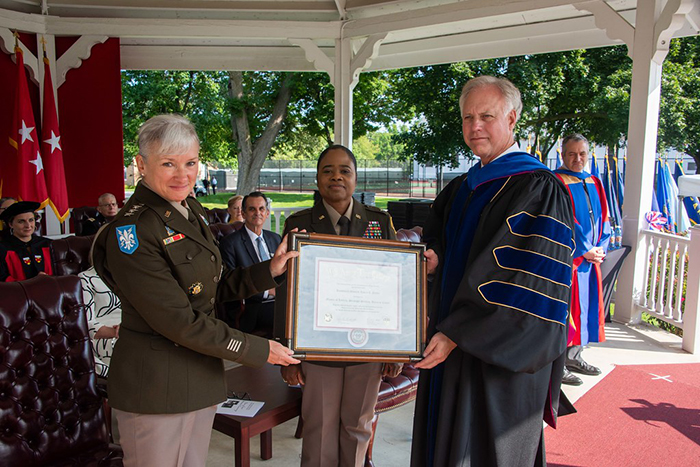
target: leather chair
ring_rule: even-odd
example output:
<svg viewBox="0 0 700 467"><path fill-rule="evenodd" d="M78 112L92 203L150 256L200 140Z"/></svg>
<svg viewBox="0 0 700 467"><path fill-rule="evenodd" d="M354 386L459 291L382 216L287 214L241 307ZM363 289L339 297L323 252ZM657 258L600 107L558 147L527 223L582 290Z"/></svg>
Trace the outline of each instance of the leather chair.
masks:
<svg viewBox="0 0 700 467"><path fill-rule="evenodd" d="M416 399L419 375L419 370L414 368L412 364L404 364L402 371L399 375L393 378L383 377L380 385L380 389L377 403L375 407L375 412L372 422L372 433L365 459L365 467L375 467L372 458L373 448L379 416L382 413L402 406Z"/></svg>
<svg viewBox="0 0 700 467"><path fill-rule="evenodd" d="M225 223L210 223L209 227L216 241L220 242L222 238L238 230L243 227L244 223L242 221L238 221L231 224Z"/></svg>
<svg viewBox="0 0 700 467"><path fill-rule="evenodd" d="M81 207L77 207L72 209L70 218L72 230L77 236L82 236L82 230L83 222L89 218L94 218L98 212L96 207L88 206L83 206Z"/></svg>
<svg viewBox="0 0 700 467"><path fill-rule="evenodd" d="M54 275L58 276L75 275L90 268L89 256L90 250L95 236L70 236L51 241L50 249L53 267Z"/></svg>
<svg viewBox="0 0 700 467"><path fill-rule="evenodd" d="M205 208L206 213L210 224L221 223L225 224L228 223L230 216L226 208L216 208L208 209L210 208Z"/></svg>
<svg viewBox="0 0 700 467"><path fill-rule="evenodd" d="M0 465L19 466L122 466L122 452L119 446L109 444L102 399L96 388L96 379L79 279L75 277L54 277L41 275L25 281L0 284L0 404L2 411L0 422Z"/></svg>
<svg viewBox="0 0 700 467"><path fill-rule="evenodd" d="M423 228L419 226L416 226L410 229L399 229L397 232L397 240L410 242L417 243L422 243L422 234Z"/></svg>

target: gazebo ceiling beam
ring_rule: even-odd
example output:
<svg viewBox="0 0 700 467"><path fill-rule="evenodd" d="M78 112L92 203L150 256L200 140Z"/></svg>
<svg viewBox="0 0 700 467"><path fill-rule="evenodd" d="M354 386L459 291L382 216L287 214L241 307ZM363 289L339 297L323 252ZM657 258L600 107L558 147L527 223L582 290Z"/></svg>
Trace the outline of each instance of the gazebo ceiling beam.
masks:
<svg viewBox="0 0 700 467"><path fill-rule="evenodd" d="M165 37L180 38L184 37L203 38L271 38L308 37L313 39L336 38L339 34L341 22L254 21L236 20L194 20L102 18L47 18L47 32L57 35L105 34L114 37Z"/></svg>
<svg viewBox="0 0 700 467"><path fill-rule="evenodd" d="M474 32L396 43L385 42L379 55L368 69L372 71L447 63L540 53L544 53L614 45L621 42L609 38L604 34L590 34L597 30L593 17L584 17L553 22Z"/></svg>
<svg viewBox="0 0 700 467"><path fill-rule="evenodd" d="M299 47L223 47L201 46L155 46L121 45L121 64L123 69L146 70L193 70L214 71L225 70L248 71L317 71L313 63L306 59L304 50Z"/></svg>
<svg viewBox="0 0 700 467"><path fill-rule="evenodd" d="M445 25L475 19L482 19L510 14L525 14L530 11L560 7L570 8L572 17L578 14L571 6L571 0L472 0L467 3L459 2L412 10L380 15L358 19L352 19L344 26L343 30L346 37L362 36L400 30Z"/></svg>

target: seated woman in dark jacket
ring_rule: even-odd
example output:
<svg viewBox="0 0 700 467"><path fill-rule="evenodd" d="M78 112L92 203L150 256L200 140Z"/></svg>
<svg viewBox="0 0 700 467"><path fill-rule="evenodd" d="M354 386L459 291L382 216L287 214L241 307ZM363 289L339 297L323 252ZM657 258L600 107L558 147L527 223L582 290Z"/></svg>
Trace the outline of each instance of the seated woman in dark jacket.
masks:
<svg viewBox="0 0 700 467"><path fill-rule="evenodd" d="M34 211L40 207L40 203L23 201L12 204L0 214L0 218L10 230L10 235L0 242L0 281L7 282L25 280L41 274L52 275L49 245L51 240L43 237L34 235L36 228L36 215Z"/></svg>

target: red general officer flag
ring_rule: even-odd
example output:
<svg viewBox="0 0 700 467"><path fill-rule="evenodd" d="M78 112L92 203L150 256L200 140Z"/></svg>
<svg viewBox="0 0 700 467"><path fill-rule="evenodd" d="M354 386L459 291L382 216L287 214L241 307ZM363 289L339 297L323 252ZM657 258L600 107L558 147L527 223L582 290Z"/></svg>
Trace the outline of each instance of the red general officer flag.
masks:
<svg viewBox="0 0 700 467"><path fill-rule="evenodd" d="M50 205L60 222L64 222L69 213L69 208L62 150L60 143L60 134L48 57L44 56L44 90L43 113L42 134L45 177Z"/></svg>
<svg viewBox="0 0 700 467"><path fill-rule="evenodd" d="M17 150L17 156L15 160L10 161L10 167L13 171L6 174L3 170L4 183L10 181L9 186L10 190L3 189L3 196L15 196L24 201L35 201L41 203L42 209L48 202L48 198L44 174L43 161L39 149L39 142L29 94L21 49L18 46L15 50L18 72L17 89L15 101L14 117L9 140L11 145Z"/></svg>

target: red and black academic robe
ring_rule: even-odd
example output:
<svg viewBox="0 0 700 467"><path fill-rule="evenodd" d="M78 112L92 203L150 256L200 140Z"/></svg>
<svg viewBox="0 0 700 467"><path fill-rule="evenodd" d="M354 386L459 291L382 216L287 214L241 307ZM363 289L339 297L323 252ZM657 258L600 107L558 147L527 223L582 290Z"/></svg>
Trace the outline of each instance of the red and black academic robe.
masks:
<svg viewBox="0 0 700 467"><path fill-rule="evenodd" d="M575 228L575 240L576 244L573 267L570 323L568 340L570 346L577 345L585 346L590 342L605 342L604 328L605 320L601 265L597 263L591 263L582 256L595 247L600 247L607 252L611 233L606 198L602 183L598 178L586 172L574 172L561 168L555 171L569 191L572 201L576 223Z"/></svg>
<svg viewBox="0 0 700 467"><path fill-rule="evenodd" d="M439 266L433 279L429 308L429 335L440 331L457 344L446 360L432 369L421 371L415 413L411 462L412 467L528 467L545 465L542 420L554 426L559 408L560 385L563 371L573 244L573 216L569 198L561 182L544 166L530 170L521 167L529 162L522 153L510 153L490 163L508 165L511 175L488 180L470 189L466 175L454 180L437 196L424 231L424 241L438 254Z"/></svg>
<svg viewBox="0 0 700 467"><path fill-rule="evenodd" d="M23 242L13 235L8 238L3 240L0 244L0 281L7 282L18 281L28 279L37 276L41 271L52 276L52 271L50 251L49 247L51 240L43 237L33 236L29 242Z"/></svg>

